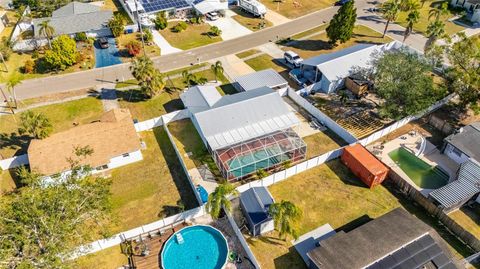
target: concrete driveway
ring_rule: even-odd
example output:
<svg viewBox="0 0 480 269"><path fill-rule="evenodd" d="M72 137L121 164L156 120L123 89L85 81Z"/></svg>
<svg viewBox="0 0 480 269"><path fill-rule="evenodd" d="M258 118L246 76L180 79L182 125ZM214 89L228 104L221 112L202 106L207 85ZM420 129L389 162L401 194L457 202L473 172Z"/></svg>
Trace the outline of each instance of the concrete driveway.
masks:
<svg viewBox="0 0 480 269"><path fill-rule="evenodd" d="M206 22L211 25L213 26L217 26L222 32L221 36L223 40L228 40L236 38L247 35L253 32L249 30L249 29L243 26L232 18L233 16L238 15L231 10L227 10L226 13L225 17L219 18L219 19L215 21L211 21L207 20Z"/></svg>
<svg viewBox="0 0 480 269"><path fill-rule="evenodd" d="M168 42L157 30L153 29L152 28L153 39L154 43L161 49L161 55L165 55L174 53L179 52L183 51L182 50L174 47L169 44Z"/></svg>

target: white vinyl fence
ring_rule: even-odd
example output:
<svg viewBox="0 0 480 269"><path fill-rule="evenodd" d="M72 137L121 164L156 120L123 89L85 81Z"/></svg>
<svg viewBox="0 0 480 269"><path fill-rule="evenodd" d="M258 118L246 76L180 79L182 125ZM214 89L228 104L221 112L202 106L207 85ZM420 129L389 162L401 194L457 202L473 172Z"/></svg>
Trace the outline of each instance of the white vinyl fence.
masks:
<svg viewBox="0 0 480 269"><path fill-rule="evenodd" d="M0 160L0 166L1 170L6 170L29 164L28 154L24 154L22 155L17 156L7 159Z"/></svg>
<svg viewBox="0 0 480 269"><path fill-rule="evenodd" d="M255 267L256 269L260 269L261 268L258 262L257 261L255 256L251 250L242 233L236 223L231 214L227 211L227 217L230 224L240 242L242 246L246 252L248 257Z"/></svg>
<svg viewBox="0 0 480 269"><path fill-rule="evenodd" d="M204 206L200 206L190 210L165 218L142 226L123 232L117 234L109 238L96 241L84 246L79 247L77 252L71 257L73 259L89 254L97 252L107 248L115 246L120 244L125 240L137 237L143 234L146 234L153 231L157 231L175 224L185 221L192 221L193 219L201 217L206 215L207 213Z"/></svg>
<svg viewBox="0 0 480 269"><path fill-rule="evenodd" d="M296 91L289 89L287 93L290 98L296 103L308 112L317 119L322 122L330 129L338 135L349 144L356 143L358 139L356 138L337 123L322 112L300 95L302 91Z"/></svg>
<svg viewBox="0 0 480 269"><path fill-rule="evenodd" d="M169 113L156 118L150 119L145 121L139 122L135 124L135 128L137 132L140 132L153 129L153 128L162 126L165 123L167 123L183 119L190 118L189 113L187 109L183 109L185 110L180 110Z"/></svg>

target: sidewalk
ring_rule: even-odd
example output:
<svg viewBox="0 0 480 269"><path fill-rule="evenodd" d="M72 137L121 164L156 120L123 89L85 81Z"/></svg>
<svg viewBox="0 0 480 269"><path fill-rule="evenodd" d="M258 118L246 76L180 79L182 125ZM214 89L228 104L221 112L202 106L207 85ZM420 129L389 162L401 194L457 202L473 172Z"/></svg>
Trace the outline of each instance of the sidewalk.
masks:
<svg viewBox="0 0 480 269"><path fill-rule="evenodd" d="M291 21L291 19L287 18L284 16L272 10L268 9L266 15L265 14L265 19L269 21L275 26L282 24L287 23Z"/></svg>
<svg viewBox="0 0 480 269"><path fill-rule="evenodd" d="M153 38L154 43L161 49L161 55L165 55L179 52L183 51L170 45L166 39L156 30L152 30Z"/></svg>
<svg viewBox="0 0 480 269"><path fill-rule="evenodd" d="M232 82L234 82L237 77L255 72L255 70L253 69L242 60L235 55L227 55L229 56L225 56L218 59L222 62L224 70L224 72L228 79Z"/></svg>

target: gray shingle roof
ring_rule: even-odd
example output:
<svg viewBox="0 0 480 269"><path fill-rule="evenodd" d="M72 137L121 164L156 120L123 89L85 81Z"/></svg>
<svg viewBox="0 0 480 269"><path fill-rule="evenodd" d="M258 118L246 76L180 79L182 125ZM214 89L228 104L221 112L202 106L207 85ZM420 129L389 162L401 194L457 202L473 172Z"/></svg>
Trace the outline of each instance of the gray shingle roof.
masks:
<svg viewBox="0 0 480 269"><path fill-rule="evenodd" d="M393 256L397 251L401 251L413 242L418 240L427 235L435 234L433 229L403 209L398 208L355 229L347 233L341 232L325 240L320 242L320 246L309 252L308 255L313 262L320 268L325 269L337 269L364 268L370 266L374 267L375 263L383 260L389 256ZM407 265L413 253L405 253L410 255L397 260L396 263L403 263L397 268L418 268L401 265ZM383 269L388 268L392 267L384 267Z"/></svg>
<svg viewBox="0 0 480 269"><path fill-rule="evenodd" d="M449 136L444 140L460 150L471 158L475 159L476 161L480 162L480 122L476 122L462 128L461 132Z"/></svg>
<svg viewBox="0 0 480 269"><path fill-rule="evenodd" d="M56 36L64 34L73 34L81 32L86 32L100 30L108 26L108 22L113 16L113 12L108 10L100 10L100 8L94 5L74 2L59 9L54 12L52 17L42 18L32 20L35 36L42 36L39 32L40 29L39 24L48 20L50 25L54 28Z"/></svg>
<svg viewBox="0 0 480 269"><path fill-rule="evenodd" d="M460 167L457 180L454 181L444 186L429 193L429 195L447 209L453 208L457 206L461 206L475 195L480 192L480 165L477 161L469 160L467 162L463 163Z"/></svg>
<svg viewBox="0 0 480 269"><path fill-rule="evenodd" d="M211 109L195 113L194 116L198 124L201 133L207 141L212 150L223 148L241 142L295 126L299 124L299 120L294 113L290 111L278 93L267 87L263 87L255 90L224 96L213 105Z"/></svg>
<svg viewBox="0 0 480 269"><path fill-rule="evenodd" d="M279 73L272 69L264 70L249 74L238 77L235 80L240 86L243 90L247 91L255 89L266 86L271 88L279 86L288 84L287 82Z"/></svg>

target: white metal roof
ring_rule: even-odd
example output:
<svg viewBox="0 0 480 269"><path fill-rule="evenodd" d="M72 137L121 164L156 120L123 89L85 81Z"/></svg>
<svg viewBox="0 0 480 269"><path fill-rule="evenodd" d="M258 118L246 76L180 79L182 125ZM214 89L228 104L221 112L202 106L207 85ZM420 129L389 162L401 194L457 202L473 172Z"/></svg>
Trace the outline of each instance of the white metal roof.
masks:
<svg viewBox="0 0 480 269"><path fill-rule="evenodd" d="M180 97L185 107L189 109L193 113L199 112L210 108L222 98L222 97L218 91L214 86L193 86L180 95Z"/></svg>
<svg viewBox="0 0 480 269"><path fill-rule="evenodd" d="M204 136L212 150L215 150L261 136L280 130L295 126L300 123L294 113L289 110L280 96L274 91L267 87L261 88L228 96L224 96L210 109L194 113L194 116L200 129L199 131Z"/></svg>
<svg viewBox="0 0 480 269"><path fill-rule="evenodd" d="M264 70L245 75L236 78L235 81L240 85L243 90L247 91L255 89L266 86L271 88L283 85L287 86L288 83L279 73L272 69Z"/></svg>
<svg viewBox="0 0 480 269"><path fill-rule="evenodd" d="M391 43L379 45L365 44L361 44L354 46L332 53L320 55L306 60L302 62L303 65L316 66L321 73L330 81L342 79L348 76L354 66L363 67L368 67L372 58L372 54L392 49L398 49L403 45L396 41L391 42Z"/></svg>
<svg viewBox="0 0 480 269"><path fill-rule="evenodd" d="M220 10L224 10L228 9L228 1L221 2L220 0L206 0L194 5L195 9L202 14L206 14L212 12L218 11Z"/></svg>

